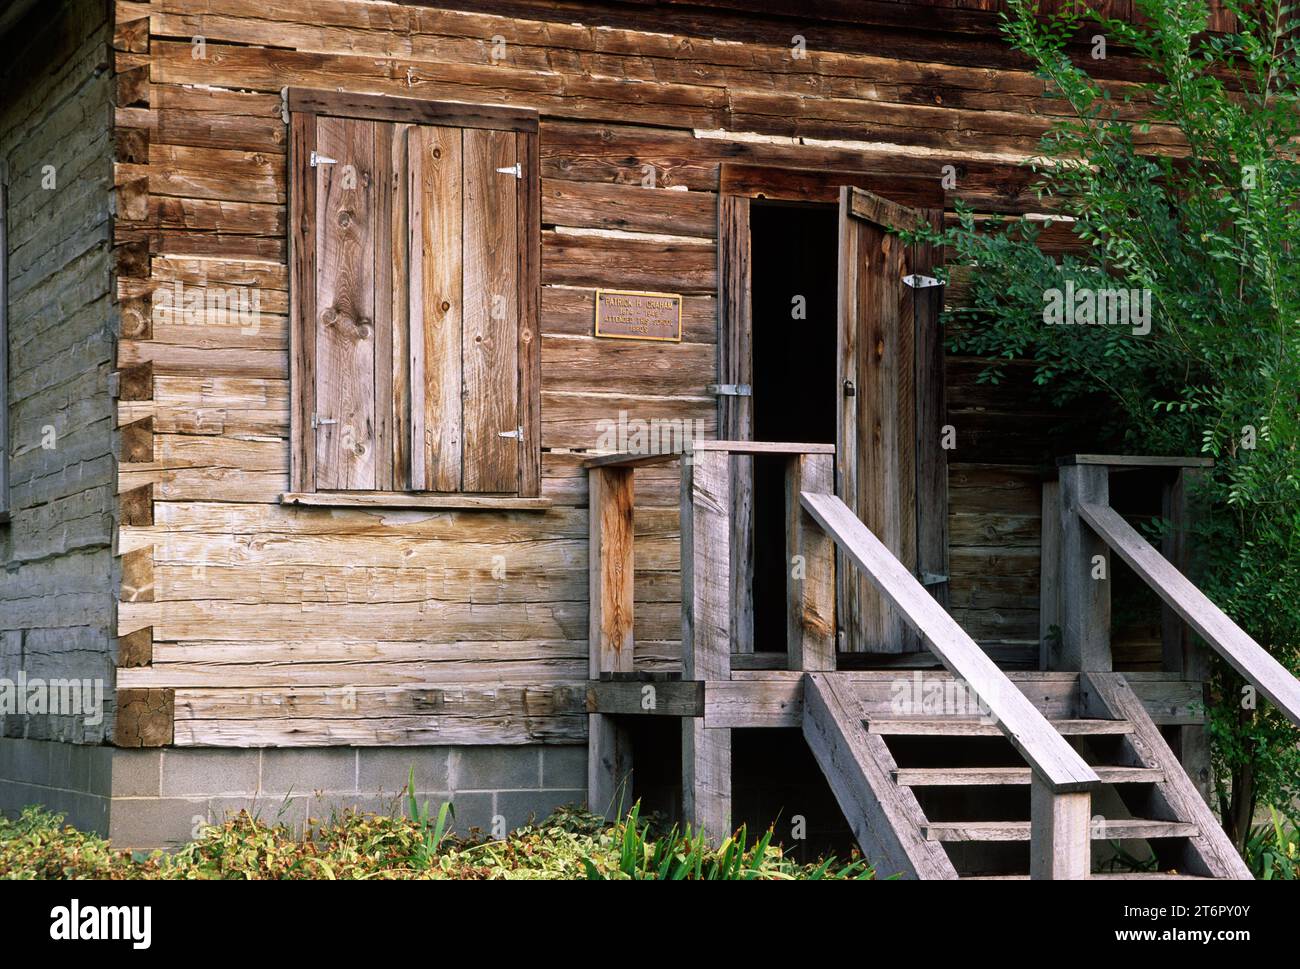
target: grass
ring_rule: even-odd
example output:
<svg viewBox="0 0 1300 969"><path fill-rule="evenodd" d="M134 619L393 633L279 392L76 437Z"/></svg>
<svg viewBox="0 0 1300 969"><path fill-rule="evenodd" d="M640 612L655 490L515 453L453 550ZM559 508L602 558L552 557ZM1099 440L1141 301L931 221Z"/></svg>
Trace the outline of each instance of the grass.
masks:
<svg viewBox="0 0 1300 969"><path fill-rule="evenodd" d="M452 813L446 803L435 812L409 798L407 818L350 811L313 825L301 839L283 823L266 823L243 812L205 830L199 838L173 853L115 850L107 840L64 825L62 817L28 807L17 820L0 819L0 879L198 880L203 879L387 879L811 880L872 878L874 872L862 861L839 862L832 858L808 866L792 862L771 840L771 831L750 844L744 829L715 848L689 831L665 830L640 818L639 805L619 824L574 808L560 809L544 821L519 828L503 839L459 838L447 832Z"/></svg>

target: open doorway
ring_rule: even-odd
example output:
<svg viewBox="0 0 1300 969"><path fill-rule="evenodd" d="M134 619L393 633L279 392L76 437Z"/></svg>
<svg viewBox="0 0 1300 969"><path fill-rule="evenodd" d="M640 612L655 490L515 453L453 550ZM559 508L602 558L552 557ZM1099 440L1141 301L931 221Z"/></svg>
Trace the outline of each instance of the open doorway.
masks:
<svg viewBox="0 0 1300 969"><path fill-rule="evenodd" d="M835 205L754 201L750 214L752 273L752 403L755 440L835 444L838 407L836 380L838 215ZM754 460L753 485L754 517L754 649L760 653L786 650L784 519L784 461L759 457Z"/></svg>

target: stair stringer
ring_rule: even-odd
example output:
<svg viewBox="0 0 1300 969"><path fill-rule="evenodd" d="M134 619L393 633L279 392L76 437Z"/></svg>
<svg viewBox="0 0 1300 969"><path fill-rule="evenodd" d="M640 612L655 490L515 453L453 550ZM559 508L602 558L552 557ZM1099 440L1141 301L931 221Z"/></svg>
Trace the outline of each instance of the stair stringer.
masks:
<svg viewBox="0 0 1300 969"><path fill-rule="evenodd" d="M1131 766L1158 768L1164 772L1165 781L1151 785L1152 792L1148 802L1140 807L1145 816L1166 820L1190 822L1197 826L1199 835L1186 839L1180 869L1190 874L1223 879L1253 879L1251 873L1223 831L1218 821L1122 674L1089 672L1080 675L1080 702L1084 712L1092 716L1125 720L1133 725L1133 732L1121 738L1121 756Z"/></svg>
<svg viewBox="0 0 1300 969"><path fill-rule="evenodd" d="M803 734L865 856L881 876L900 874L904 877L927 880L957 879L957 872L942 845L927 839L921 828L927 821L913 792L894 783L891 773L898 768L882 737L867 733L863 713L850 681L843 673L808 673L803 678Z"/></svg>

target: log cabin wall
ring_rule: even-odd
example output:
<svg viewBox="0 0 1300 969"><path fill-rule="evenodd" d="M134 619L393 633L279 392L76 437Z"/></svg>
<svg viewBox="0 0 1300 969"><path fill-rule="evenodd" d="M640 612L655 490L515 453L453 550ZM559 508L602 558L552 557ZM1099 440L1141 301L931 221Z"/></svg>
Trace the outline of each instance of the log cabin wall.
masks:
<svg viewBox="0 0 1300 969"><path fill-rule="evenodd" d="M113 553L116 481L111 384L116 323L110 297L112 146L112 76L108 51L111 10L100 0L72 0L53 12L18 3L6 12L0 45L0 178L7 186L3 263L7 270L7 397L0 401L0 420L7 420L8 459L5 501L0 495L0 570L0 679L9 684L55 680L97 683L104 706L93 712L93 686L83 715L17 707L11 685L0 713L0 737L93 744L105 739L112 727L113 623L116 594ZM43 771L31 771L24 780L39 784ZM78 785L66 776L56 786L76 790ZM0 788L4 787L6 759L0 756Z"/></svg>
<svg viewBox="0 0 1300 969"><path fill-rule="evenodd" d="M1022 168L1056 106L995 33L990 13L910 4L863 3L856 24L671 4L484 3L468 8L354 0L119 0L116 5L118 250L117 294L127 308L117 365L151 375L147 399L122 401L117 423L141 448L121 465L118 486L151 510L121 525L120 550L153 579L151 601L122 601L119 633L141 645L139 665L120 673L122 687L158 696L180 746L580 743L585 737L587 514L582 452L596 448L604 420L695 420L708 437L716 433L717 189L721 162L943 176L952 165L958 197L990 215L1034 208ZM542 495L554 503L545 513L289 508L289 411L286 126L281 90L290 86L524 107L540 111ZM960 437L950 456L953 612L977 638L1037 650L1038 475L1051 452L1072 449L1047 437L1009 454L1001 443L1025 426L1025 405L975 384L976 361L950 359L950 418ZM679 654L677 479L674 470L638 473L636 661L646 668L674 668ZM600 286L684 294L683 342L671 345L593 339L593 290ZM190 325L159 317L150 299L175 286L254 288L262 310L258 327ZM1136 76L1134 65L1116 54L1097 66L1121 90ZM1145 136L1154 151L1175 146L1158 127ZM1049 244L1070 245L1060 228L1044 234Z"/></svg>

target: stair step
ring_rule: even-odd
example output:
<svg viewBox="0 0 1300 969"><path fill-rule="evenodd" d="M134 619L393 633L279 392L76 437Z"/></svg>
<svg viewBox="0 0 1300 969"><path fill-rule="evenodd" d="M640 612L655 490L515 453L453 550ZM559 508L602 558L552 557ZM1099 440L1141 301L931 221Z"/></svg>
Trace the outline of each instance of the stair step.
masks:
<svg viewBox="0 0 1300 969"><path fill-rule="evenodd" d="M893 772L896 784L906 787L1005 785L1028 785L1033 777L1031 767L1005 767L915 768L901 768ZM1165 779L1164 771L1157 768L1114 766L1093 767L1103 784L1162 783Z"/></svg>
<svg viewBox="0 0 1300 969"><path fill-rule="evenodd" d="M921 826L927 840L945 842L1012 842L1030 840L1030 821L956 821L952 822L929 822ZM1104 824L1095 826L1092 831L1092 840L1112 840L1181 837L1195 837L1200 833L1197 825L1185 822L1143 819L1107 819Z"/></svg>
<svg viewBox="0 0 1300 969"><path fill-rule="evenodd" d="M1119 872L1093 873L1089 875L1089 880L1215 880L1206 876L1191 875L1177 872ZM962 875L959 880L1029 880L1030 876L1026 874L1000 874L996 875Z"/></svg>
<svg viewBox="0 0 1300 969"><path fill-rule="evenodd" d="M869 732L874 734L912 736L969 736L973 737L1002 736L1002 732L997 724L971 719L962 719L950 717L929 718L887 718L868 721L867 726ZM1058 732L1066 736L1131 734L1134 726L1126 720L1082 719L1065 719L1050 721Z"/></svg>

